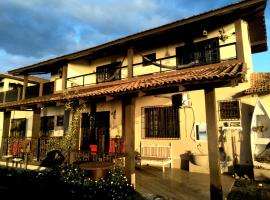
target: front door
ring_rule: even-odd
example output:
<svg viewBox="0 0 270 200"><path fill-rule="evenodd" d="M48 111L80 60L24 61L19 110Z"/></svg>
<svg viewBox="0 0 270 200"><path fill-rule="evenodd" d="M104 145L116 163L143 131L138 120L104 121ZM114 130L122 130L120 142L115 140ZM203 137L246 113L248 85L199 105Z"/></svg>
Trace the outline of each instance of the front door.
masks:
<svg viewBox="0 0 270 200"><path fill-rule="evenodd" d="M105 111L103 112L87 113L83 113L82 116L82 121L81 125L82 131L82 142L81 149L84 150L89 150L90 144L94 144L98 147L97 149L99 153L101 153L108 152L109 148L109 144L110 134L109 132L110 128L110 113L109 111Z"/></svg>
<svg viewBox="0 0 270 200"><path fill-rule="evenodd" d="M103 112L97 112L96 115L96 120L95 125L97 142L98 148L98 152L101 153L108 152L109 150L109 142L110 136L109 132L110 128L110 113L109 111L105 111Z"/></svg>

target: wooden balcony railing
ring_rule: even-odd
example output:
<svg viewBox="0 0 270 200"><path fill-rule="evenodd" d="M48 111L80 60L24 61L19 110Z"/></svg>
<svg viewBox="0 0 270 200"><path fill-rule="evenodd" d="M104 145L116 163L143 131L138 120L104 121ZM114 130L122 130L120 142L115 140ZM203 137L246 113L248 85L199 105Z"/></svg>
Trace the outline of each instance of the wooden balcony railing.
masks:
<svg viewBox="0 0 270 200"><path fill-rule="evenodd" d="M8 102L12 102L17 101L22 99L22 92L23 88L19 88L17 89L1 92L0 93L0 103ZM26 87L25 95L25 99L28 99L38 97L40 94L40 84L36 85ZM54 81L50 82L47 82L43 84L42 85L42 96L45 96L54 94Z"/></svg>

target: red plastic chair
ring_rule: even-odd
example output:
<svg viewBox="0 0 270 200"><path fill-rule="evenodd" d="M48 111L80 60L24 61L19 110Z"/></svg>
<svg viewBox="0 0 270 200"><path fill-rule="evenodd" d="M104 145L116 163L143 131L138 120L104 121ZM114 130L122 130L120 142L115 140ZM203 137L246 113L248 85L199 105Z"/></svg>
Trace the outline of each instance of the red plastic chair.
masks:
<svg viewBox="0 0 270 200"><path fill-rule="evenodd" d="M90 151L91 155L97 155L97 145L95 144L90 144Z"/></svg>
<svg viewBox="0 0 270 200"><path fill-rule="evenodd" d="M115 152L115 141L114 140L110 140L109 150L109 154L114 154Z"/></svg>

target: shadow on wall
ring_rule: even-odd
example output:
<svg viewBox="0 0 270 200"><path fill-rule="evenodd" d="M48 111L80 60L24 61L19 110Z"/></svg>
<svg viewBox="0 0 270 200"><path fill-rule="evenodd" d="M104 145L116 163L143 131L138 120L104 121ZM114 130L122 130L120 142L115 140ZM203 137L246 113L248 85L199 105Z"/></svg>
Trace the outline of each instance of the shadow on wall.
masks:
<svg viewBox="0 0 270 200"><path fill-rule="evenodd" d="M254 174L252 165L253 165L252 159L251 146L251 140L250 136L251 130L251 125L252 115L254 108L255 107L244 103L242 103L241 110L241 115L242 131L240 141L240 162L238 163L239 165L235 168L238 168L238 170L242 171L248 175L249 177L253 179L254 178Z"/></svg>

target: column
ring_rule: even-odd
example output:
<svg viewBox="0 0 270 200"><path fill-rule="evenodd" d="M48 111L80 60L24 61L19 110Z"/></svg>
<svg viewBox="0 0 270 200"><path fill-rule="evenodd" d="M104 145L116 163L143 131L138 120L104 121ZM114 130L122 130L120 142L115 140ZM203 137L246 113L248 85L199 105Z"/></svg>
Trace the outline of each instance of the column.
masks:
<svg viewBox="0 0 270 200"><path fill-rule="evenodd" d="M213 200L222 200L223 198L221 180L220 164L218 145L218 129L217 125L216 106L215 91L214 87L209 89L205 89L205 95L206 117L207 129L208 151L209 162L210 176L210 199Z"/></svg>
<svg viewBox="0 0 270 200"><path fill-rule="evenodd" d="M131 97L127 97L122 99L122 105L123 103L122 110L123 119L122 123L123 131L125 136L126 148L125 168L125 172L129 182L131 184L135 187L135 99Z"/></svg>
<svg viewBox="0 0 270 200"><path fill-rule="evenodd" d="M133 55L134 51L132 47L128 49L128 78L132 78L133 76Z"/></svg>
<svg viewBox="0 0 270 200"><path fill-rule="evenodd" d="M22 94L22 98L24 101L26 93L26 88L28 84L28 75L24 75L24 81Z"/></svg>
<svg viewBox="0 0 270 200"><path fill-rule="evenodd" d="M11 111L6 111L4 112L3 129L2 134L1 151L1 155L5 155L8 154L8 146L7 139L9 135L10 123L11 115Z"/></svg>
<svg viewBox="0 0 270 200"><path fill-rule="evenodd" d="M67 73L67 64L65 64L63 65L62 76L62 91L65 91L66 87Z"/></svg>

